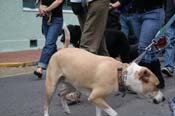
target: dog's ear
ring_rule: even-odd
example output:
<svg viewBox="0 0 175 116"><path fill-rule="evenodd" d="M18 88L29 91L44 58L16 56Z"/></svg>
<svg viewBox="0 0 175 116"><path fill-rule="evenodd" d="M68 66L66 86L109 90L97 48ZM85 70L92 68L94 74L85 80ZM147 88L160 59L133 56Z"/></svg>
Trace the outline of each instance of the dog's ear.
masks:
<svg viewBox="0 0 175 116"><path fill-rule="evenodd" d="M139 79L143 81L144 83L148 83L150 75L150 73L148 69L146 68L141 68L141 69L138 73Z"/></svg>

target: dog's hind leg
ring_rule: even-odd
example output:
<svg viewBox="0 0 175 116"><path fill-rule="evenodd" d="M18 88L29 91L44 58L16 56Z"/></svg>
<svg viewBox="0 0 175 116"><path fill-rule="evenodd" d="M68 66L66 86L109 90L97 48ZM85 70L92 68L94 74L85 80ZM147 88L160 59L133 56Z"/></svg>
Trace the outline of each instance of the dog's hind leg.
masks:
<svg viewBox="0 0 175 116"><path fill-rule="evenodd" d="M104 99L105 97L106 99L106 95L102 94L105 92L103 90L97 89L95 91L94 89L88 99L90 101L96 105L96 107L97 107L104 111L110 116L116 116L119 114L117 112L108 105ZM101 113L99 113L99 110L96 110L96 116L101 116Z"/></svg>
<svg viewBox="0 0 175 116"><path fill-rule="evenodd" d="M45 95L44 116L49 116L49 114L48 114L48 110L52 97L56 87L56 83L48 82L46 78L46 85L45 86L46 86L46 96ZM47 77L46 77L47 78Z"/></svg>
<svg viewBox="0 0 175 116"><path fill-rule="evenodd" d="M61 77L62 76L60 70L55 70L58 68L53 68L52 66L52 70L50 66L49 65L46 73L45 90L46 88L45 93L46 91L45 95L46 94L45 98L44 111L44 116L49 116L48 109L49 111L49 106L54 92L55 92L58 82L58 81Z"/></svg>

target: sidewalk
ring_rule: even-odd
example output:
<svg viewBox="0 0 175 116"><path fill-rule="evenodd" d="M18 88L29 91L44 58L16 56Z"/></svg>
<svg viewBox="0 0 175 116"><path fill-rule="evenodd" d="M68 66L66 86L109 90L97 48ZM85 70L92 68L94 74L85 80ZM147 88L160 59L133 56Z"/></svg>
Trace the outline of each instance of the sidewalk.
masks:
<svg viewBox="0 0 175 116"><path fill-rule="evenodd" d="M30 74L34 72L32 71L34 71L36 67L35 66L37 61L39 60L41 52L41 49L37 50L27 50L23 51L11 52L0 53L0 78L15 76L25 74ZM163 61L163 57L161 57L159 58L162 63Z"/></svg>
<svg viewBox="0 0 175 116"><path fill-rule="evenodd" d="M27 50L23 51L11 52L0 53L0 78L13 76L17 75L33 73L34 68L35 70L35 65L36 63L39 59L40 58L41 50Z"/></svg>

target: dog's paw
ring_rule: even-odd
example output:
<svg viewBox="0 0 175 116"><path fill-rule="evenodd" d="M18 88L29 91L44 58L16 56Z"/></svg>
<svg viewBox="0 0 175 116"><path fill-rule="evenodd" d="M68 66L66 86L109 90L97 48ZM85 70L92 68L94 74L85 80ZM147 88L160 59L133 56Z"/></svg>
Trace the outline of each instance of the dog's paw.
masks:
<svg viewBox="0 0 175 116"><path fill-rule="evenodd" d="M70 110L65 110L64 113L68 115L72 114L71 113Z"/></svg>

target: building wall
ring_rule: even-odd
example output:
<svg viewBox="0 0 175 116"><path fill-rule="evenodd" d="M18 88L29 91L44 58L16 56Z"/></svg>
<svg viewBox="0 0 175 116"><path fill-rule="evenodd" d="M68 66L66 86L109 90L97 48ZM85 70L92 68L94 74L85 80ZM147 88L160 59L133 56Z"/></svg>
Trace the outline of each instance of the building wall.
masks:
<svg viewBox="0 0 175 116"><path fill-rule="evenodd" d="M0 46L0 52L20 51L23 50L39 49L43 47L44 41L44 37L41 33L41 19L43 19L39 17L37 18L36 16L37 12L27 12L23 11L22 2L22 0L3 0L5 1L0 1ZM72 13L68 12L64 12L64 20L66 24L78 24L78 22L76 16ZM30 47L30 41L32 40L36 40L37 42L37 46L35 47ZM57 45L58 43L58 47L61 47L62 44L61 44L58 39Z"/></svg>

